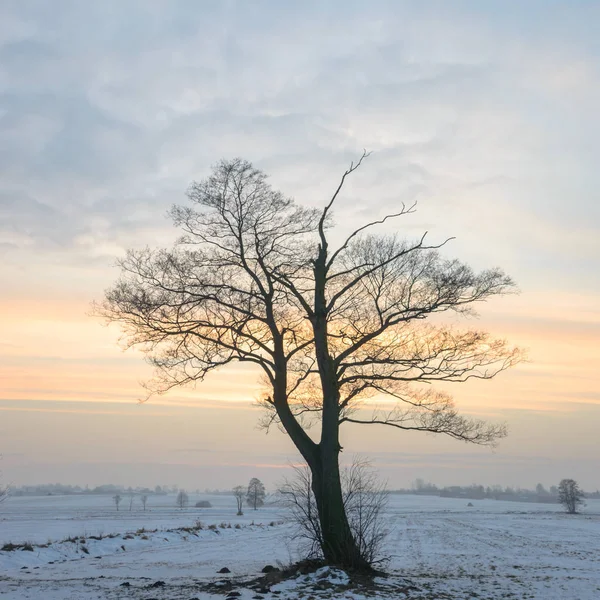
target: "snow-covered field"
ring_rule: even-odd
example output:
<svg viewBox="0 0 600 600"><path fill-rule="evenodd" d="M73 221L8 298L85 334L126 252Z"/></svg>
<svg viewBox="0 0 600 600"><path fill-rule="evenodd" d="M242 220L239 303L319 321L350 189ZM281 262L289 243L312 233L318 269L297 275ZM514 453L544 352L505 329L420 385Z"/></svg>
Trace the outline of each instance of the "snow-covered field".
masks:
<svg viewBox="0 0 600 600"><path fill-rule="evenodd" d="M85 496L10 498L0 509L0 544L31 544L11 551L0 551L0 598L43 600L139 599L184 600L225 597L254 598L358 598L473 599L595 600L600 598L600 501L590 501L581 515L568 516L555 506L474 500L469 508L466 500L391 495L386 517L389 533L386 550L391 558L387 578L378 580L379 589L352 589L343 573L323 572L278 583L250 585L250 581L259 578L264 565L286 564L299 558L293 528L282 509L271 505L255 511L246 508L244 517L237 517L233 497L200 495L214 506L208 509L176 509L174 497L150 497L146 513L137 502L131 512L125 497L117 514L109 496ZM203 528L191 527L199 518ZM231 574L216 573L225 566Z"/></svg>
<svg viewBox="0 0 600 600"><path fill-rule="evenodd" d="M233 496L201 494L197 496L190 493L189 506L182 510L176 507L175 495L148 497L147 510L144 512L138 495L129 511L129 497L122 493L123 497L117 512L111 495L53 496L31 497L10 497L0 509L0 544L10 541L29 541L39 543L75 536L122 533L143 528L172 528L191 525L196 518L212 522L230 521L234 523L251 523L255 516L265 517L266 511L245 510L244 517L236 517L236 502ZM197 500L208 500L213 506L209 509L198 509L193 507ZM273 516L273 509L269 509L269 517L275 518L279 511Z"/></svg>

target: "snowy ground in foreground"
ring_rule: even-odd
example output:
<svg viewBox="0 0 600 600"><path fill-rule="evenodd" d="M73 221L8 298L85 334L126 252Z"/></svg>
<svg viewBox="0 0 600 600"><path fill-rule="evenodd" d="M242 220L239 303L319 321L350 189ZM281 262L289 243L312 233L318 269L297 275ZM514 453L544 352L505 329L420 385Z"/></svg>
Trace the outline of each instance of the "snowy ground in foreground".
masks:
<svg viewBox="0 0 600 600"><path fill-rule="evenodd" d="M261 596L266 599L325 598L362 599L368 594L348 590L343 574L333 572L301 577L272 586L269 593L258 594L242 584L261 575L262 566L298 559L292 526L285 522L285 513L276 507L267 507L236 517L233 497L201 495L212 502L214 508L177 510L172 497L150 498L146 513L136 504L130 513L126 498L117 514L109 496L10 498L2 507L0 515L0 544L32 542L35 550L0 551L0 598L42 600L143 599L186 600L225 597L232 586L224 584L220 596L206 592L207 583L231 580L243 600ZM467 500L391 495L386 517L389 534L386 551L392 558L387 570L392 575L382 583L389 591L378 592L376 597L467 600L476 599L592 600L600 598L600 502L590 502L582 515L567 516L555 506L488 501L471 501L474 507L467 507ZM231 523L231 528L185 532L176 528L191 526L198 517L205 525ZM229 567L230 575L216 574L221 567ZM142 528L159 530L134 534ZM59 541L77 535L77 541ZM35 547L53 540L47 548ZM100 535L116 535L94 540Z"/></svg>

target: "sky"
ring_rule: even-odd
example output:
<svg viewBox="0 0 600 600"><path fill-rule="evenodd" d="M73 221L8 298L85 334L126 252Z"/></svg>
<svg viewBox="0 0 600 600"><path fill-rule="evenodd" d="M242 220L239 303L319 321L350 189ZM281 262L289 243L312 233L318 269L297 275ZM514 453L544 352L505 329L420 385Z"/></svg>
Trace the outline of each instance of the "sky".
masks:
<svg viewBox="0 0 600 600"><path fill-rule="evenodd" d="M203 178L218 159L241 156L269 174L272 185L306 206L324 206L343 172L366 148L372 153L344 190L336 211L336 235L416 200L419 211L397 223L397 231L410 237L427 230L432 241L455 237L444 252L479 269L499 265L517 281L521 294L495 299L479 307L479 320L465 324L486 329L527 350L528 361L492 380L449 387L462 413L509 424L510 435L493 451L423 434L354 426L342 432L343 462L355 455L368 456L391 488L407 486L417 477L441 484L551 485L569 476L591 491L600 487L600 118L600 37L600 2L570 1L427 2L279 1L106 0L102 2L5 0L0 3L0 450L3 479L16 485L59 481L72 484L175 485L195 489L232 487L257 475L273 488L300 458L283 433L257 429L260 412L253 404L261 391L255 370L237 366L215 374L196 389L177 390L139 405L143 382L152 374L139 352L120 349L118 327L106 327L90 314L90 306L119 275L114 262L129 248L168 246L178 235L165 213L173 203L186 204L185 191L191 181Z"/></svg>

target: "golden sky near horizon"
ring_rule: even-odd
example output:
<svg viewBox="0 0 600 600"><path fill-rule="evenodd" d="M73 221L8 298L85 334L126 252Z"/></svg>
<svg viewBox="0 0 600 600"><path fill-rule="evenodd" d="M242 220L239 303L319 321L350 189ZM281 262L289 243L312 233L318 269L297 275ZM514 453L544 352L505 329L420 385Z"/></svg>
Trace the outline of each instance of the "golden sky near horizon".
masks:
<svg viewBox="0 0 600 600"><path fill-rule="evenodd" d="M442 483L552 484L568 475L589 489L600 488L600 177L597 166L600 155L600 47L591 24L600 18L599 5L582 1L577 11L564 4L442 3L378 2L341 8L339 2L285 6L260 1L253 10L235 1L198 12L194 3L178 2L124 6L115 0L98 5L58 2L47 8L28 1L0 6L0 451L4 478L17 484L60 480L66 483L180 484L191 487L229 487L258 473L271 486L297 454L281 433L256 430L259 385L256 370L236 365L213 375L195 390L178 390L138 405L145 392L139 384L151 374L138 351L121 352L118 327L105 327L88 312L119 273L111 266L127 247L169 245L176 234L164 214L172 203L185 203L184 189L220 158L241 155L270 174L272 184L304 205L323 206L346 167L365 147L374 151L345 189L336 211L336 231L347 231L406 202L418 201L418 213L402 218L398 229L410 237L427 230L433 241L456 237L443 251L480 269L498 265L515 278L521 292L477 306L480 316L463 324L488 330L527 350L528 361L490 381L448 386L462 412L509 423L510 433L494 453L449 440L357 426L344 433L345 458L356 452L370 455L393 487L407 486L416 476Z"/></svg>

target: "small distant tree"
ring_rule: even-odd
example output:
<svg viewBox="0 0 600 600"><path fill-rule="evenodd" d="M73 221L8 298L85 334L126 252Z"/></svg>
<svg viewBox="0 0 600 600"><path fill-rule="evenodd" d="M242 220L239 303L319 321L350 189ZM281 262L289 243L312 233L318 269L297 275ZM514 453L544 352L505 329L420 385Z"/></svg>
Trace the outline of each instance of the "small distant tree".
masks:
<svg viewBox="0 0 600 600"><path fill-rule="evenodd" d="M571 479L564 479L559 483L558 490L558 498L560 503L564 506L566 511L570 514L575 514L578 508L583 502L584 494L575 480Z"/></svg>
<svg viewBox="0 0 600 600"><path fill-rule="evenodd" d="M264 484L260 480L256 478L252 478L249 483L246 495L246 500L247 504L255 510L259 507L263 506L266 493Z"/></svg>
<svg viewBox="0 0 600 600"><path fill-rule="evenodd" d="M118 510L119 512L119 505L122 499L122 498L119 494L115 494L117 495L113 496L113 500L115 504L117 512Z"/></svg>
<svg viewBox="0 0 600 600"><path fill-rule="evenodd" d="M0 504L1 504L6 500L8 496L9 490L8 486L0 486Z"/></svg>
<svg viewBox="0 0 600 600"><path fill-rule="evenodd" d="M8 496L9 488L8 486L4 486L0 483L0 504L1 504L5 501ZM3 474L1 470L0 473L0 478L1 478ZM0 454L0 459L2 459L2 457Z"/></svg>
<svg viewBox="0 0 600 600"><path fill-rule="evenodd" d="M189 498L187 494L184 490L180 490L177 495L176 500L176 505L181 509L186 508L189 502Z"/></svg>
<svg viewBox="0 0 600 600"><path fill-rule="evenodd" d="M149 497L145 494L141 496L140 500L143 506L143 510L146 511L146 506L148 498Z"/></svg>
<svg viewBox="0 0 600 600"><path fill-rule="evenodd" d="M237 516L243 516L243 511L242 509L244 497L246 493L246 489L242 486L235 486L232 491L233 494L236 499L237 505Z"/></svg>
<svg viewBox="0 0 600 600"><path fill-rule="evenodd" d="M417 478L412 484L412 488L417 492L418 492L422 491L425 487L425 483L423 479L419 478Z"/></svg>
<svg viewBox="0 0 600 600"><path fill-rule="evenodd" d="M538 483L536 486L536 494L539 496L547 496L548 494L548 492L543 485L544 484Z"/></svg>
<svg viewBox="0 0 600 600"><path fill-rule="evenodd" d="M129 510L131 513L133 504L134 503L135 493L130 487L128 492L129 502Z"/></svg>

